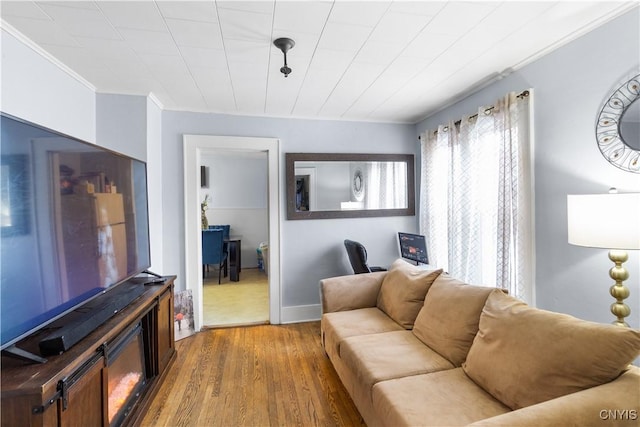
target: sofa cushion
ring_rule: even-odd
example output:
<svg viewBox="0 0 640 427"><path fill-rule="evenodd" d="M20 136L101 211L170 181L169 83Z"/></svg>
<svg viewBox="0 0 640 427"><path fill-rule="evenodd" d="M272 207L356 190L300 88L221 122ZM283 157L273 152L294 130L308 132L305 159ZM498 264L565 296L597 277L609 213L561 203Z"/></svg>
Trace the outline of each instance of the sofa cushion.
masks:
<svg viewBox="0 0 640 427"><path fill-rule="evenodd" d="M343 276L328 278L320 281L320 288L322 311L324 313L339 311L345 311L363 308L376 307L377 299L383 279L387 272L376 272L373 273Z"/></svg>
<svg viewBox="0 0 640 427"><path fill-rule="evenodd" d="M509 412L508 408L479 387L465 375L461 368L460 368L380 382L373 387L373 406L378 424L388 426L460 426Z"/></svg>
<svg viewBox="0 0 640 427"><path fill-rule="evenodd" d="M412 329L416 317L422 306L427 292L435 279L442 273L442 269L436 270L424 270L412 265L401 259L397 259L392 265L383 280L377 300L377 306L390 317L405 328Z"/></svg>
<svg viewBox="0 0 640 427"><path fill-rule="evenodd" d="M416 319L413 331L416 337L458 367L464 362L478 329L479 318L488 296L492 292L501 292L500 289L468 285L443 273L435 280L428 293L423 306Z"/></svg>
<svg viewBox="0 0 640 427"><path fill-rule="evenodd" d="M425 345L414 336L410 330L397 331L375 334L347 337L340 346L340 356L345 365L355 375L357 382L357 389L362 389L363 394L370 400L371 389L375 383L385 380L455 368L451 363Z"/></svg>
<svg viewBox="0 0 640 427"><path fill-rule="evenodd" d="M468 427L500 427L511 426L526 427L555 426L589 426L602 427L617 426L638 427L638 417L640 413L640 369L633 366L614 381L585 390L578 393L574 393L494 417L472 423Z"/></svg>
<svg viewBox="0 0 640 427"><path fill-rule="evenodd" d="M480 316L479 329L463 367L468 376L484 389L506 405L513 409L525 407L612 381L624 371L632 360L640 354L640 331L632 329L580 320L571 316L532 308L517 299L501 293L491 293Z"/></svg>
<svg viewBox="0 0 640 427"><path fill-rule="evenodd" d="M323 314L321 320L321 326L325 351L332 357L339 356L340 352L340 345L343 340L348 337L358 335L372 334L397 330L402 330L404 329L376 307L344 311Z"/></svg>

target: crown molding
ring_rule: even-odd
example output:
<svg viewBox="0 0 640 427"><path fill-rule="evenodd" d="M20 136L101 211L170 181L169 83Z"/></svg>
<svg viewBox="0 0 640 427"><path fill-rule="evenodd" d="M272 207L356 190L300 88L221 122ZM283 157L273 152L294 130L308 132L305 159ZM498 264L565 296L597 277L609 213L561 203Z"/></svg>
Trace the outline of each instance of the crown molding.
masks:
<svg viewBox="0 0 640 427"><path fill-rule="evenodd" d="M96 92L96 87L73 70L64 64L45 50L43 49L15 28L2 19L0 19L0 29L2 29L39 55L57 67L68 75L94 92Z"/></svg>

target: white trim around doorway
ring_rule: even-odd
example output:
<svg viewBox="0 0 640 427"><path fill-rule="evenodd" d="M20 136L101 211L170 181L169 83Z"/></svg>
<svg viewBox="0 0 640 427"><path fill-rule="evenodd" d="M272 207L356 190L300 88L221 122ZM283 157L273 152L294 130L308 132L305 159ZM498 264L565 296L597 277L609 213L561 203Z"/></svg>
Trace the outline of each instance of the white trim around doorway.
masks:
<svg viewBox="0 0 640 427"><path fill-rule="evenodd" d="M203 285L200 262L202 255L200 205L199 199L201 154L209 150L252 151L266 152L268 161L268 204L269 280L269 323L274 324L281 324L281 317L280 220L279 147L279 140L272 138L190 135L183 134L185 234L185 259L186 289L191 289L193 298L195 330L199 331L203 325Z"/></svg>

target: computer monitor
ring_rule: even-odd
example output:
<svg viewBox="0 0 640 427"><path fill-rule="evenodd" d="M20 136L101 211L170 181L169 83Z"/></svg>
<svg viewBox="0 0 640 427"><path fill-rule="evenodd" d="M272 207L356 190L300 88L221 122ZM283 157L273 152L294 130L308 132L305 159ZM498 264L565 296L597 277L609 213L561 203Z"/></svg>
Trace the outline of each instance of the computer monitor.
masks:
<svg viewBox="0 0 640 427"><path fill-rule="evenodd" d="M410 233L398 232L399 239L400 251L402 258L416 262L417 266L419 263L428 264L427 250L425 236Z"/></svg>

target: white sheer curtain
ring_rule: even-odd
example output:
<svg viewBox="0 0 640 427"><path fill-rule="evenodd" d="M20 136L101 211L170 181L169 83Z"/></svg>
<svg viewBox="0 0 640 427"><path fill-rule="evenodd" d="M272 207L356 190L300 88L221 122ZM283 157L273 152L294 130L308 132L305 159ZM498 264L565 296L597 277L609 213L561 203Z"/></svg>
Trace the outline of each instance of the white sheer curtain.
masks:
<svg viewBox="0 0 640 427"><path fill-rule="evenodd" d="M365 199L365 206L369 209L387 209L407 207L408 203L406 182L407 178L407 170L406 163L402 162L368 162L366 165L365 177L366 175L365 185L367 197Z"/></svg>
<svg viewBox="0 0 640 427"><path fill-rule="evenodd" d="M458 124L451 122L421 135L421 154L420 231L427 236L430 263L469 283L500 287L506 289L513 295L533 303L532 258L532 207L529 128L529 97L509 93L490 108L480 107L476 116L462 118Z"/></svg>

